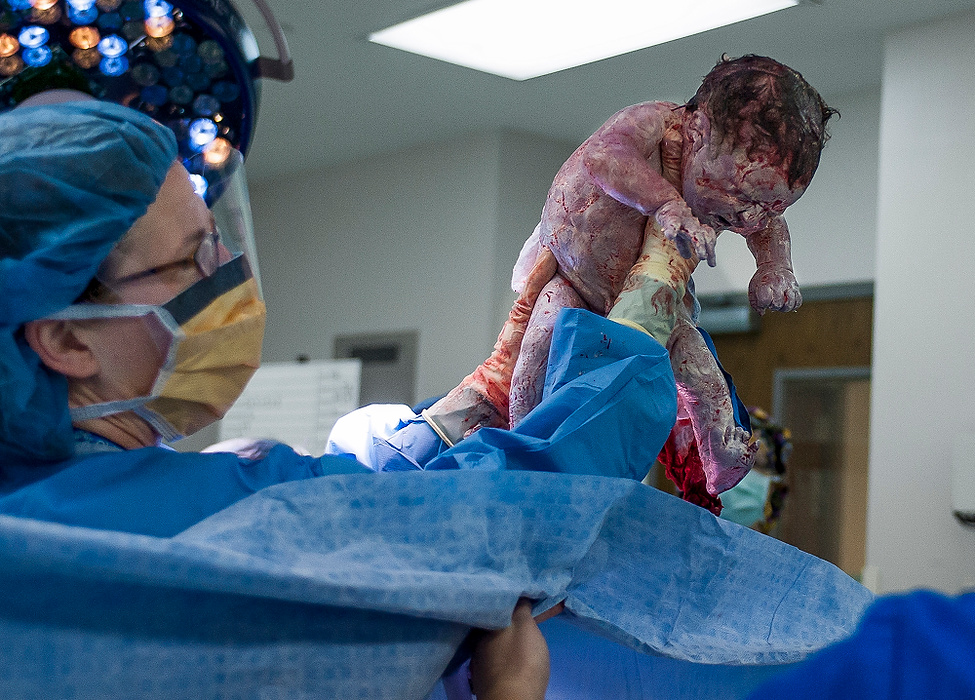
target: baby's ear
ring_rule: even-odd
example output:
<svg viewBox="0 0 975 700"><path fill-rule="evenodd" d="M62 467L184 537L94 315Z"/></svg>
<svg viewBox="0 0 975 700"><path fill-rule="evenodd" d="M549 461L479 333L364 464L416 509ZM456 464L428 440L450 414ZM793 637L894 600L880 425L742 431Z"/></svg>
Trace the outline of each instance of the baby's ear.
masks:
<svg viewBox="0 0 975 700"><path fill-rule="evenodd" d="M710 120L703 109L698 108L693 112L684 127L684 133L685 137L690 143L694 151L699 150L705 146L710 144L711 134L711 127Z"/></svg>

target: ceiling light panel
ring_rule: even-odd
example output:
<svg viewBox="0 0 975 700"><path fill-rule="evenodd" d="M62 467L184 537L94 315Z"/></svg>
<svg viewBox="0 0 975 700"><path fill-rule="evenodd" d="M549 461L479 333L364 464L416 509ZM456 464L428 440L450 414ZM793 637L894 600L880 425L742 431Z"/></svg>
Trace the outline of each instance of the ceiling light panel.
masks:
<svg viewBox="0 0 975 700"><path fill-rule="evenodd" d="M684 0L680 2L644 0L469 0L370 34L369 41L516 80L524 80L674 40L797 5L799 0Z"/></svg>

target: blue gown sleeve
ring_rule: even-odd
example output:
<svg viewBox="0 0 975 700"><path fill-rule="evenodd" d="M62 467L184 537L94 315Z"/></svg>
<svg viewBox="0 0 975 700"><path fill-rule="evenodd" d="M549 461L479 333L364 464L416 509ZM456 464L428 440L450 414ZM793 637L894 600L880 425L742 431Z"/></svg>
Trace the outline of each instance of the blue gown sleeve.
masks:
<svg viewBox="0 0 975 700"><path fill-rule="evenodd" d="M270 485L327 475L364 473L370 470L353 460L329 456L316 458L299 455L287 446L277 445L263 459L249 460L230 453L181 453L159 447L107 452L72 460L55 469L25 464L23 472L37 471L38 479L0 496L0 513L71 525L163 537L172 536L250 495Z"/></svg>
<svg viewBox="0 0 975 700"><path fill-rule="evenodd" d="M542 402L512 430L483 428L449 450L421 418L414 421L388 439L376 438L377 468L381 471L459 469L497 470L506 469L614 476L643 479L659 452L676 421L676 387L667 351L650 336L581 309L563 309L554 330Z"/></svg>
<svg viewBox="0 0 975 700"><path fill-rule="evenodd" d="M749 700L812 700L826 697L836 700L897 700L911 698L930 700L958 700L975 697L975 592L951 598L928 590L880 598L868 609L855 633L849 638L825 648L810 658L764 684L749 696Z"/></svg>

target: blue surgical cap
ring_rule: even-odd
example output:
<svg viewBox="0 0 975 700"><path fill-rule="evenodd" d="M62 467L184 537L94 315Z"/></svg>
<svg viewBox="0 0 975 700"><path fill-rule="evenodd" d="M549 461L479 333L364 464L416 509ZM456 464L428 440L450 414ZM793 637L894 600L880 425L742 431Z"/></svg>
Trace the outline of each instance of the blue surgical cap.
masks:
<svg viewBox="0 0 975 700"><path fill-rule="evenodd" d="M173 132L145 115L120 105L91 100L33 107L23 107L0 114L0 463L8 456L40 460L64 459L72 454L72 432L68 412L66 379L46 369L24 340L22 326L27 321L40 319L70 305L85 289L111 249L153 202L178 152Z"/></svg>

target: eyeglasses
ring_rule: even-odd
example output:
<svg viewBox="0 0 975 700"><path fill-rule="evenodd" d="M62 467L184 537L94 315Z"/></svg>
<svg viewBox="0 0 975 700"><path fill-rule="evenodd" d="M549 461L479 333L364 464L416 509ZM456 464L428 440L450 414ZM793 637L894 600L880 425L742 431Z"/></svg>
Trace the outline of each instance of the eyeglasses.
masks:
<svg viewBox="0 0 975 700"><path fill-rule="evenodd" d="M190 257L175 261L111 280L99 280L108 287L117 287L150 277L174 275L184 275L186 271L192 268L203 278L209 278L215 273L220 264L220 235L218 231L213 231L205 234L194 254Z"/></svg>

